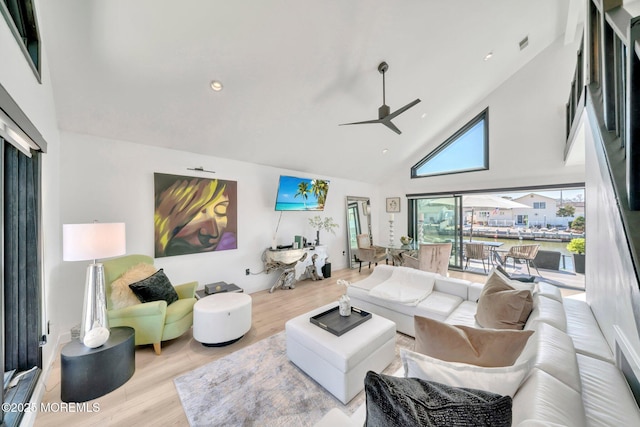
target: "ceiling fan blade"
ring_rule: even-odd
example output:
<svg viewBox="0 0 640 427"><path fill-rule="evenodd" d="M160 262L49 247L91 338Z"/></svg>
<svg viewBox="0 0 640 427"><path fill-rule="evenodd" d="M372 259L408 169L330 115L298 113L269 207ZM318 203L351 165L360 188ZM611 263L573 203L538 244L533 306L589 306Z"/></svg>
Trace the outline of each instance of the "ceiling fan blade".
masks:
<svg viewBox="0 0 640 427"><path fill-rule="evenodd" d="M349 123L339 124L339 126L348 125L366 124L377 123L382 123L382 120L378 119L374 120L371 120L356 122Z"/></svg>
<svg viewBox="0 0 640 427"><path fill-rule="evenodd" d="M420 99L416 99L408 104L390 114L391 115L387 116L388 119L392 119L402 113L411 108L417 104L422 101Z"/></svg>
<svg viewBox="0 0 640 427"><path fill-rule="evenodd" d="M385 119L381 121L381 123L398 134L401 134L401 131L391 122L389 118L385 118Z"/></svg>
<svg viewBox="0 0 640 427"><path fill-rule="evenodd" d="M385 73L388 69L388 64L383 61L378 65L378 71L382 74L383 86L383 103L378 109L378 120L371 120L340 124L338 126L349 125L366 124L381 123L396 133L401 135L401 131L391 122L391 120L422 101L418 98L394 112L390 114L390 108L386 105L385 98Z"/></svg>

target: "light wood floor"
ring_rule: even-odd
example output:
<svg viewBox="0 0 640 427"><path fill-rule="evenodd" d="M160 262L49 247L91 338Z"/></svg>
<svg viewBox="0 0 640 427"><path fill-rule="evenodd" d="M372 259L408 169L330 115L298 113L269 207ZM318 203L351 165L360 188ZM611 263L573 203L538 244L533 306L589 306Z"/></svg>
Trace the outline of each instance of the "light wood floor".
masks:
<svg viewBox="0 0 640 427"><path fill-rule="evenodd" d="M173 382L174 378L283 330L286 320L338 299L345 289L335 283L339 278L353 282L364 279L372 271L363 266L362 271L347 269L334 272L331 278L320 281L307 280L297 283L294 290L276 290L273 294L266 290L252 294L252 328L241 340L229 346L218 348L205 347L194 340L190 331L177 339L163 343L162 355L155 355L152 346L141 346L136 348L136 369L132 378L118 389L89 403L99 404L99 411L87 413L71 412L39 412L35 423L36 427L55 426L184 426L188 424ZM60 403L60 362L59 353L51 369L43 399L43 403ZM486 276L463 272L450 271L450 276L485 283Z"/></svg>
<svg viewBox="0 0 640 427"><path fill-rule="evenodd" d="M338 299L344 291L344 287L337 285L336 280L343 279L354 282L366 277L372 271L365 267L360 274L355 270L346 269L333 272L332 277L321 281L306 280L297 283L295 289L287 290L280 289L270 293L266 290L252 294L252 328L241 340L229 346L215 348L205 347L193 339L191 331L172 341L164 342L161 355L155 355L152 346L140 346L136 348L136 369L132 378L118 389L89 403L99 403L99 411L91 413L38 413L35 426L143 426L184 426L188 424L173 382L174 378L283 330L286 320ZM58 353L48 379L43 402L60 402L60 361Z"/></svg>

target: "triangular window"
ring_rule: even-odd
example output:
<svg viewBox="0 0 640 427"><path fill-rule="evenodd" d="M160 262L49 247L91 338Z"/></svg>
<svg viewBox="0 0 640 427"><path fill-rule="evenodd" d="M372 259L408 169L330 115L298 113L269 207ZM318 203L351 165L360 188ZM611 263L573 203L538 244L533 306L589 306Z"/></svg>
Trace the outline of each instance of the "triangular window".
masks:
<svg viewBox="0 0 640 427"><path fill-rule="evenodd" d="M488 154L488 107L419 162L411 168L411 178L484 170L489 169Z"/></svg>

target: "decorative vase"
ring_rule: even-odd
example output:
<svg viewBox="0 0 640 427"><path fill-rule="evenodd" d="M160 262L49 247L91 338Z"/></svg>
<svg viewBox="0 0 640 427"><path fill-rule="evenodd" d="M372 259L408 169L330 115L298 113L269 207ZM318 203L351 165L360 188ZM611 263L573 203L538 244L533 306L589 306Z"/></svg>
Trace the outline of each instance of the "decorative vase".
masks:
<svg viewBox="0 0 640 427"><path fill-rule="evenodd" d="M316 238L315 243L316 246L319 246L320 244L320 230L317 230Z"/></svg>
<svg viewBox="0 0 640 427"><path fill-rule="evenodd" d="M347 294L343 294L339 299L339 314L346 317L351 315L351 305L349 296Z"/></svg>

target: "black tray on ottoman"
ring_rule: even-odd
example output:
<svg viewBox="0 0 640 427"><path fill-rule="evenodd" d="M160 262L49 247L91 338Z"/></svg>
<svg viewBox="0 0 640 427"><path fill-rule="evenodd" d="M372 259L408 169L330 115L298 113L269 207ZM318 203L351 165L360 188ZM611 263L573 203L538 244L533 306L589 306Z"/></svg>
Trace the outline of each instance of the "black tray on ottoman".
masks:
<svg viewBox="0 0 640 427"><path fill-rule="evenodd" d="M371 313L352 307L351 310L352 314L349 316L341 316L339 313L339 307L337 306L317 315L311 317L310 322L328 331L337 336L340 336L368 320L372 317Z"/></svg>

